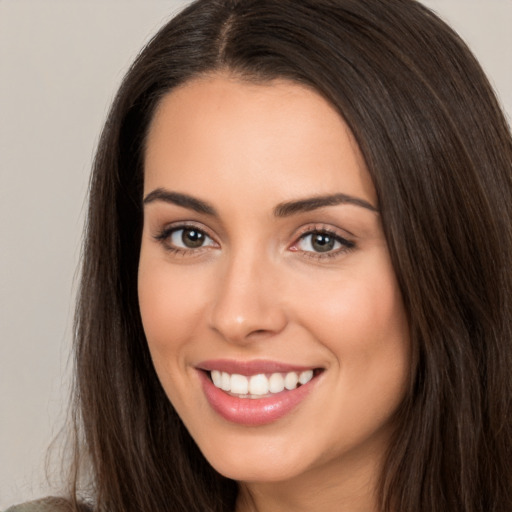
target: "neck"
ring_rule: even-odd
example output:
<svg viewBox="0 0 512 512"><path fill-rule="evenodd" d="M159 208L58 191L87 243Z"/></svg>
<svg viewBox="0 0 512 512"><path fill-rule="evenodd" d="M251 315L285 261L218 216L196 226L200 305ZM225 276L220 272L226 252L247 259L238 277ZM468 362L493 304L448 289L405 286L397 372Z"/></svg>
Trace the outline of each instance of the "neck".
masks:
<svg viewBox="0 0 512 512"><path fill-rule="evenodd" d="M341 467L336 463L320 468L313 469L289 480L276 482L248 482L240 483L240 490L236 508L236 512L364 512L377 512L378 508L376 496L377 479L380 472L373 459L366 464L359 460L357 465L345 464Z"/></svg>

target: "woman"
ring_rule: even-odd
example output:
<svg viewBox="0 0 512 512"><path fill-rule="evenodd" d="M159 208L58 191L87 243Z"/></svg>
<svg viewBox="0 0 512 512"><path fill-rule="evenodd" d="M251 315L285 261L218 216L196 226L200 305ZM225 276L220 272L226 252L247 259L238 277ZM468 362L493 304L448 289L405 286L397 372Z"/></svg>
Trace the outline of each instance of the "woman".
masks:
<svg viewBox="0 0 512 512"><path fill-rule="evenodd" d="M201 0L192 4L159 32L134 63L120 89L103 132L93 172L76 331L76 446L70 506L77 511L79 498L101 511L269 511L511 511L511 360L512 144L509 129L483 72L460 39L427 9L412 0Z"/></svg>

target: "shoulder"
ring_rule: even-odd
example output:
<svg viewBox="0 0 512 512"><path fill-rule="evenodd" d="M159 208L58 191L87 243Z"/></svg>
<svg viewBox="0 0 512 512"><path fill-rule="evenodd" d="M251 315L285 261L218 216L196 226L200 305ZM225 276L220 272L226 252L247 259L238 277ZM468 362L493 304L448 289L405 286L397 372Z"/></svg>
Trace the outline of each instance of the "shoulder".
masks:
<svg viewBox="0 0 512 512"><path fill-rule="evenodd" d="M49 497L43 499L24 503L9 508L4 512L73 512L73 508L70 502L62 498ZM83 508L84 512L88 509Z"/></svg>

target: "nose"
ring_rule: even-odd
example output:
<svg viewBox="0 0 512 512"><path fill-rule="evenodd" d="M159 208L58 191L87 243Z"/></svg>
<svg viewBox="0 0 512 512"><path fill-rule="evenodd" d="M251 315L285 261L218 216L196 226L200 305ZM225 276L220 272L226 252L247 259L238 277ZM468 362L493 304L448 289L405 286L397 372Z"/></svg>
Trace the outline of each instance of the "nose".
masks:
<svg viewBox="0 0 512 512"><path fill-rule="evenodd" d="M266 339L283 331L288 322L277 268L270 262L265 262L263 258L249 257L233 257L217 278L215 298L211 308L210 327L230 343L247 344L257 340Z"/></svg>

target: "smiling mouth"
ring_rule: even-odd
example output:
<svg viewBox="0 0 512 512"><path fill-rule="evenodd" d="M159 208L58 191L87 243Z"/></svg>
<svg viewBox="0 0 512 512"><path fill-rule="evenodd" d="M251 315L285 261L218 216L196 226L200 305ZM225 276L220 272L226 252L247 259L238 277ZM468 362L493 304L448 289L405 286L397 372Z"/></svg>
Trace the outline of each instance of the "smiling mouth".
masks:
<svg viewBox="0 0 512 512"><path fill-rule="evenodd" d="M198 371L204 395L212 409L226 421L243 426L251 427L262 426L273 423L283 417L302 404L313 390L317 389L326 368L302 366L266 360L240 361L229 359L218 359L200 362L196 367Z"/></svg>
<svg viewBox="0 0 512 512"><path fill-rule="evenodd" d="M206 371L206 373L215 387L234 397L245 399L256 399L263 398L287 391L292 391L301 386L306 384L323 372L323 368L316 368L298 372L294 371L287 372L261 373L248 376L235 373L230 373L218 370Z"/></svg>

